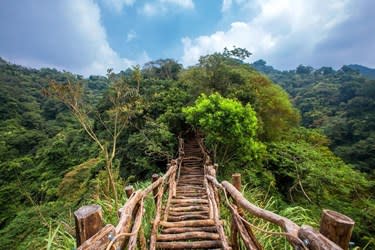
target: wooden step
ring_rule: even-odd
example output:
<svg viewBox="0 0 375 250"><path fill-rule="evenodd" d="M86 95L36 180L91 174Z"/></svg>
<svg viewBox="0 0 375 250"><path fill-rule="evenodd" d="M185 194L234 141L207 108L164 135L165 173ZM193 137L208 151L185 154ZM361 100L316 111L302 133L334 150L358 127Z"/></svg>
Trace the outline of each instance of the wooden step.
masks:
<svg viewBox="0 0 375 250"><path fill-rule="evenodd" d="M175 222L191 220L208 219L208 215L191 214L188 214L184 215L176 216L168 215L168 221L171 222Z"/></svg>
<svg viewBox="0 0 375 250"><path fill-rule="evenodd" d="M184 241L166 242L157 242L156 244L156 248L161 249L207 249L218 248L222 247L221 241L219 240L213 240L209 241L194 241L188 242Z"/></svg>
<svg viewBox="0 0 375 250"><path fill-rule="evenodd" d="M208 215L208 211L191 211L187 212L183 211L179 212L174 211L170 211L169 210L168 215L174 216L189 215Z"/></svg>
<svg viewBox="0 0 375 250"><path fill-rule="evenodd" d="M210 226L214 226L215 224L214 220L210 219L207 219L203 220L192 220L176 222L169 222L161 221L159 225L166 228L171 227L195 227Z"/></svg>
<svg viewBox="0 0 375 250"><path fill-rule="evenodd" d="M209 210L208 206L188 206L186 207L171 207L170 206L169 211L179 212L186 211L184 212L191 211L207 211Z"/></svg>
<svg viewBox="0 0 375 250"><path fill-rule="evenodd" d="M202 204L208 204L208 200L206 199L198 199L190 198L188 199L172 199L171 202L173 204L177 204L177 205L181 203L185 203Z"/></svg>
<svg viewBox="0 0 375 250"><path fill-rule="evenodd" d="M191 240L219 240L220 238L219 234L210 232L197 231L195 232L187 232L171 234L162 234L158 235L157 240L158 241L172 241Z"/></svg>
<svg viewBox="0 0 375 250"><path fill-rule="evenodd" d="M217 232L217 230L216 226L210 226L206 227L174 227L166 228L162 229L162 233L170 234L171 233L175 233L192 232L198 231L211 232Z"/></svg>

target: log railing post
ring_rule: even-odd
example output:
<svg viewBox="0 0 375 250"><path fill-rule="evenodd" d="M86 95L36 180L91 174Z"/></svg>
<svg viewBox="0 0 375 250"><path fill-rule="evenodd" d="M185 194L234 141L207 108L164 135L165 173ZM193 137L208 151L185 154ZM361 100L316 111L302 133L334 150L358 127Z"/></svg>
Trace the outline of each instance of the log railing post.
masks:
<svg viewBox="0 0 375 250"><path fill-rule="evenodd" d="M217 174L218 170L218 164L217 163L213 163L215 164L213 165L216 172Z"/></svg>
<svg viewBox="0 0 375 250"><path fill-rule="evenodd" d="M251 228L251 227L246 224L244 224L244 226L246 229L251 242L250 243L253 247L255 249L262 249L261 245L260 244L257 240ZM242 192L241 189L242 189L241 184L241 175L240 173L236 173L232 175L232 182L234 187L240 192ZM232 224L233 232L232 239L233 241L237 241L237 250L238 248L238 231L235 225L235 221L233 220L232 219ZM240 208L236 202L235 202L237 209L238 214L242 217L244 216L244 211Z"/></svg>
<svg viewBox="0 0 375 250"><path fill-rule="evenodd" d="M320 233L341 247L345 250L347 250L349 246L349 243L355 222L350 218L342 214L335 211L329 210L323 210L320 225Z"/></svg>
<svg viewBox="0 0 375 250"><path fill-rule="evenodd" d="M133 186L129 185L131 186L126 186L125 189L124 188L127 198L131 198L129 197L134 193L134 189Z"/></svg>
<svg viewBox="0 0 375 250"><path fill-rule="evenodd" d="M84 206L80 208L76 211L74 213L76 229L76 237L77 247L78 247L95 234L103 228L102 211L101 207L98 205L87 205L89 206Z"/></svg>
<svg viewBox="0 0 375 250"><path fill-rule="evenodd" d="M155 187L153 190L153 195L155 203L155 205L157 205L158 197L158 187ZM159 178L159 175L157 174L153 174L152 177L152 183L156 182Z"/></svg>
<svg viewBox="0 0 375 250"><path fill-rule="evenodd" d="M232 215L231 228L231 237L232 249L234 250L238 250L239 248L238 234L238 230L236 225L234 215ZM235 187L237 190L241 192L241 175L237 173L232 175L232 183ZM240 215L243 214L240 212L242 212L241 208L238 207L237 210Z"/></svg>

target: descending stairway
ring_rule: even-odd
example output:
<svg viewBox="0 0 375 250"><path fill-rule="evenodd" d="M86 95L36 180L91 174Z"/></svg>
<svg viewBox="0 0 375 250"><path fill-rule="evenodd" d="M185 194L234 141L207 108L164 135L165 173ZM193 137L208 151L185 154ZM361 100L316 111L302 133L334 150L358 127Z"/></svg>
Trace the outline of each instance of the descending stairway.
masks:
<svg viewBox="0 0 375 250"><path fill-rule="evenodd" d="M159 232L156 245L158 249L222 249L222 244L214 220L209 217L209 202L205 185L204 184L204 176L203 155L197 141L193 139L186 142L184 148L185 153L180 170L180 176L177 183L176 196L171 200L171 204L168 210L163 212L167 213L167 221L161 221L159 225Z"/></svg>

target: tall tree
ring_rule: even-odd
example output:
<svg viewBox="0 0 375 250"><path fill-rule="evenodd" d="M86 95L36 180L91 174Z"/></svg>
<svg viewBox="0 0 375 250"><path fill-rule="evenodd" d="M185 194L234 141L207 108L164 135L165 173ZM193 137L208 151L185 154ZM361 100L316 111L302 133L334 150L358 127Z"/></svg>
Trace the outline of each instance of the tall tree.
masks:
<svg viewBox="0 0 375 250"><path fill-rule="evenodd" d="M140 67L140 65L137 65L133 67L133 69L132 76L135 81L136 81L137 85L137 91L139 94L140 87L140 83L142 79L142 75Z"/></svg>
<svg viewBox="0 0 375 250"><path fill-rule="evenodd" d="M106 96L109 103L109 108L103 112L99 112L85 100L83 85L78 82L73 82L69 81L65 84L61 84L54 81L51 82L45 92L49 96L56 98L64 103L70 110L87 134L96 144L99 148L101 153L104 158L107 172L112 190L114 194L115 204L115 208L118 209L118 195L113 174L114 166L114 160L116 156L117 146L118 140L121 134L127 126L131 117L135 114L138 97L138 91L130 87L127 83L125 78L116 79L111 70L108 70L108 77L111 82L111 85ZM98 133L94 127L94 118L101 123L105 130L105 133Z"/></svg>

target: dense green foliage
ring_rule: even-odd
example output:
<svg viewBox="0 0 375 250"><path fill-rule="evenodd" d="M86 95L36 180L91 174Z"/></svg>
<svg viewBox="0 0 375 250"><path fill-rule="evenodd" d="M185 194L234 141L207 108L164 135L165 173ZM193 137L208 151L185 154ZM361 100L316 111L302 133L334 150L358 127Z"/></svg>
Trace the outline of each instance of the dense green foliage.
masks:
<svg viewBox="0 0 375 250"><path fill-rule="evenodd" d="M202 94L196 101L194 106L183 109L187 122L201 130L205 136L206 145L213 149L214 161L223 166L234 164L246 164L252 161L258 161L261 157L264 146L256 140L256 134L258 126L255 113L250 104L244 106L238 101L232 99L224 98L217 93L209 96Z"/></svg>
<svg viewBox="0 0 375 250"><path fill-rule="evenodd" d="M166 162L176 155L177 136L193 130L191 124L204 135L208 148L220 160L219 177L227 180L234 171L243 173L247 197L256 204L287 216L299 224L317 222L322 208L331 208L355 218L354 242L363 246L369 242L374 234L375 204L372 192L374 184L365 174L358 171L333 154L328 147L330 141L316 130L299 127L299 112L293 106L286 92L240 59L249 55L245 50L238 49L202 57L197 65L184 70L175 60L167 59L148 63L143 68L135 67L108 77L92 76L86 79L69 73L48 69L35 70L5 63L0 63L0 134L3 139L0 143L0 168L1 174L0 191L0 248L9 249L52 248L72 248L74 244L74 224L71 213L81 205L92 203L100 204L103 208L106 222L117 224L114 197L109 184L105 158L66 107L55 99L45 97L42 91L52 79L60 85L68 81L83 86L82 99L91 106L87 115L94 132L102 138L106 138L106 123L101 120L112 113L114 106L111 100L115 81L122 81L131 89L137 89L138 95L131 110L135 110L118 139L112 172L118 190L128 183L144 186L153 172L165 172ZM310 111L325 112L331 108L322 94L327 90L332 98L349 92L339 87L335 88L323 84L322 92L312 92L319 88L312 82L303 87L312 86L311 90L283 84L301 111L304 125L310 126L309 120L315 116L311 113L309 117L300 104L304 101L310 102ZM332 71L328 68L321 71L345 79L349 74L357 95L371 101L371 83L352 72ZM355 112L361 120L365 111L364 107L359 107L353 102L343 102L341 112ZM315 72L306 66L289 73L302 81L308 81ZM285 241L273 239L257 233L267 247L272 245L277 249L284 248ZM143 225L149 226L153 211L150 201ZM364 133L364 126L373 126L369 111L368 118L357 131ZM268 224L255 220L256 224L264 228L270 228ZM346 123L338 123L335 132L345 128ZM119 192L119 203L125 202L123 193Z"/></svg>
<svg viewBox="0 0 375 250"><path fill-rule="evenodd" d="M257 61L252 65L257 69L265 73L274 81L279 84L290 94L295 105L300 109L302 116L302 124L307 127L321 129L328 137L331 141L330 148L339 156L343 158L346 162L351 163L362 171L369 172L374 171L375 159L375 151L373 147L375 139L375 80L370 80L365 78L356 71L347 66L343 66L340 70L336 71L328 67L324 67L316 70L311 67L305 66L299 66L296 70L288 71L278 71L266 65L265 61Z"/></svg>

